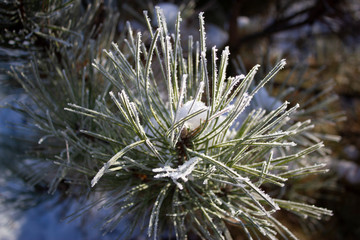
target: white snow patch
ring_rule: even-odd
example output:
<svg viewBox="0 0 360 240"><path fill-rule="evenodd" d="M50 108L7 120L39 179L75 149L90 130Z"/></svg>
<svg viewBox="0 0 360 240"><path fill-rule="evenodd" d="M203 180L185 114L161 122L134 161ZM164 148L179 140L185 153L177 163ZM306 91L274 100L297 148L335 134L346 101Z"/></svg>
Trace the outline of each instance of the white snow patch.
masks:
<svg viewBox="0 0 360 240"><path fill-rule="evenodd" d="M174 30L174 27L176 23L178 13L180 10L178 6L172 3L169 3L163 2L156 5L155 10L158 8L160 8L162 11L166 21L167 25L167 26L170 30ZM158 25L156 14L154 14L153 18L155 26L159 26ZM157 11L153 11L155 12Z"/></svg>
<svg viewBox="0 0 360 240"><path fill-rule="evenodd" d="M276 109L280 107L283 104L277 98L270 96L267 90L263 87L259 89L259 90L254 96L254 108L259 107L260 107L268 111L271 111Z"/></svg>
<svg viewBox="0 0 360 240"><path fill-rule="evenodd" d="M193 130L200 126L200 124L204 122L206 120L207 116L208 108L203 102L197 101L188 101L181 107L177 110L175 122L177 122L186 117L189 115L201 110L206 110L189 119L184 123L185 127L189 129L189 130Z"/></svg>

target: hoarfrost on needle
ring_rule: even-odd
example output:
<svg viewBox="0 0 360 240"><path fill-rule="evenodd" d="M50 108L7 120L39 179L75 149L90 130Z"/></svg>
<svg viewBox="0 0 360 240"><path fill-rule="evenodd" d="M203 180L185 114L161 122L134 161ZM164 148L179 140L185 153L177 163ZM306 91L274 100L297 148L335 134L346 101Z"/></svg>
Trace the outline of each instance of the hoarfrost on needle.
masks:
<svg viewBox="0 0 360 240"><path fill-rule="evenodd" d="M178 179L182 179L184 182L188 182L188 177L192 172L195 168L196 164L199 162L200 158L196 157L193 157L177 168L175 169L169 166L165 166L160 168L156 168L151 171L159 173L153 177L156 178L161 178L168 177L172 179L174 183L178 186L181 191L183 188L182 184L178 182Z"/></svg>

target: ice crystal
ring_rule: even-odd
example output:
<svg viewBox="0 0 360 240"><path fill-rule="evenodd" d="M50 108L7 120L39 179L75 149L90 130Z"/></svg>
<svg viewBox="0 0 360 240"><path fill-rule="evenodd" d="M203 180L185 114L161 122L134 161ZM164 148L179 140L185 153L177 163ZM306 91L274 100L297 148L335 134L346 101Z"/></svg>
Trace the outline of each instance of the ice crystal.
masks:
<svg viewBox="0 0 360 240"><path fill-rule="evenodd" d="M159 173L153 177L156 178L161 178L168 177L172 179L173 181L179 188L181 190L183 189L183 185L177 181L181 178L184 182L188 182L188 177L192 172L195 168L196 164L199 162L200 158L196 157L193 157L177 168L175 169L167 165L163 167L153 169L152 171L157 173Z"/></svg>

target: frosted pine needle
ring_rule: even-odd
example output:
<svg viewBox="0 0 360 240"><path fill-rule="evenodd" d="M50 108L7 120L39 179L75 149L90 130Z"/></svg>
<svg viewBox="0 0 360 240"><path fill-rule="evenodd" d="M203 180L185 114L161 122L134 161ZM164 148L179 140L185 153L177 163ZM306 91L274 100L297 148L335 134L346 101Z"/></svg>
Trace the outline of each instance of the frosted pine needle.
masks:
<svg viewBox="0 0 360 240"><path fill-rule="evenodd" d="M173 181L179 188L181 190L183 189L183 185L177 181L180 179L184 181L182 182L186 182L188 181L188 177L192 172L195 169L196 165L200 160L201 159L197 157L193 157L187 161L183 164L179 166L175 169L170 167L171 166L165 166L161 168L156 168L151 170L154 171L152 172L159 173L154 176L154 178L161 178L168 177L172 179Z"/></svg>

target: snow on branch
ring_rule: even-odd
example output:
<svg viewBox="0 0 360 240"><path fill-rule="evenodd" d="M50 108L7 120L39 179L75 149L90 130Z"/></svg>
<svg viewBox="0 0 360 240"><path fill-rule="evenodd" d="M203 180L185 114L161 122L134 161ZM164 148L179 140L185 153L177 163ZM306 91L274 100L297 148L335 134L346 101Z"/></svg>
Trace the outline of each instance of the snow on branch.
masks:
<svg viewBox="0 0 360 240"><path fill-rule="evenodd" d="M193 157L177 168L175 169L169 166L165 166L160 168L156 168L152 170L154 172L159 173L153 177L156 178L161 178L168 177L172 179L174 183L178 186L181 191L183 188L182 184L178 182L178 179L182 179L184 182L188 182L188 177L192 172L195 168L196 164L199 162L200 158L198 157Z"/></svg>

